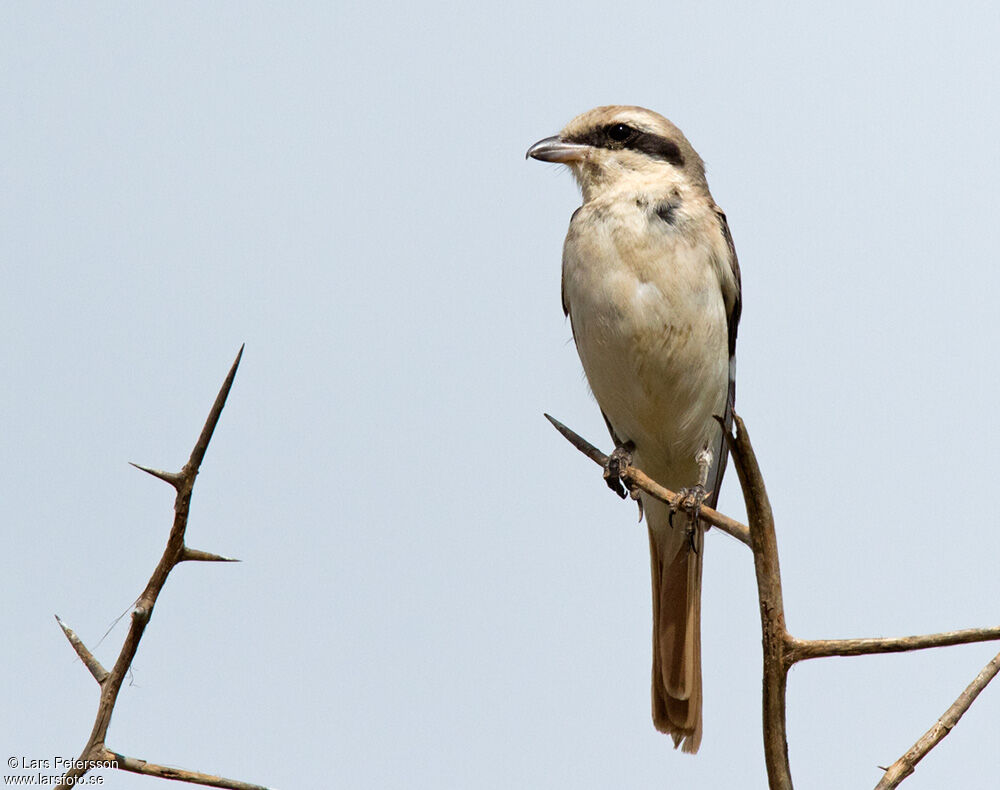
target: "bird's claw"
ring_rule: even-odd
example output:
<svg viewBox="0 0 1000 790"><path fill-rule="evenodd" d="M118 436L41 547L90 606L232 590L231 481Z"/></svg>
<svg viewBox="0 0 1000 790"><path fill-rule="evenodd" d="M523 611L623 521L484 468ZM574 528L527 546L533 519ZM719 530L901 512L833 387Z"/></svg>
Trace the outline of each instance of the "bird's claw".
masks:
<svg viewBox="0 0 1000 790"><path fill-rule="evenodd" d="M632 464L632 453L635 448L634 444L630 441L616 447L609 456L605 464L603 476L608 487L617 494L620 498L625 499L630 493L622 483L621 475L624 469Z"/></svg>
<svg viewBox="0 0 1000 790"><path fill-rule="evenodd" d="M673 527L673 518L677 512L682 511L688 516L686 528L686 534L692 550L697 551L695 538L696 538L702 505L708 498L711 492L707 491L703 485L699 484L691 488L683 488L679 491L676 499L670 506L670 513L668 521L671 528Z"/></svg>

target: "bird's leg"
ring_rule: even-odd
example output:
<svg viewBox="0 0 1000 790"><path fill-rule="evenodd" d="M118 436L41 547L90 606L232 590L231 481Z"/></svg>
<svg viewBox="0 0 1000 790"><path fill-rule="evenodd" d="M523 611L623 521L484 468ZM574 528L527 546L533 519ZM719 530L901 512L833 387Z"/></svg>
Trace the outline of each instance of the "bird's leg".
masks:
<svg viewBox="0 0 1000 790"><path fill-rule="evenodd" d="M605 465L603 476L609 488L623 499L629 494L621 480L621 474L623 469L631 465L632 459L632 454L635 449L635 444L629 440L615 448L609 456Z"/></svg>
<svg viewBox="0 0 1000 790"><path fill-rule="evenodd" d="M697 552L696 536L701 507L710 494L705 488L713 460L713 452L706 446L696 454L695 459L699 469L699 480L693 488L682 488L678 493L677 499L672 503L669 519L669 525L673 527L673 516L677 511L682 510L688 515L687 536L692 550Z"/></svg>

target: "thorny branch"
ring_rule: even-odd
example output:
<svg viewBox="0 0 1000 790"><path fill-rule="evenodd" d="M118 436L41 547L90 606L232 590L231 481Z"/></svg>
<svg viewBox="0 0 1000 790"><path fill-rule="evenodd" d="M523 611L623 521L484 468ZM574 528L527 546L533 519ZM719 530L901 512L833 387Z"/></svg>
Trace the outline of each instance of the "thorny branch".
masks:
<svg viewBox="0 0 1000 790"><path fill-rule="evenodd" d="M100 687L100 700L92 732L75 766L62 777L58 790L71 788L95 763L112 764L121 770L207 786L237 790L268 790L262 786L201 773L157 765L116 753L105 745L107 732L123 681L128 672L159 595L170 572L178 563L189 560L231 562L236 560L187 547L184 542L194 482L233 383L243 352L242 346L219 392L189 459L180 472L174 473L133 465L170 484L176 491L173 523L165 550L146 586L131 610L131 625L118 657L110 672L106 670L71 629L56 615L57 621L71 644Z"/></svg>
<svg viewBox="0 0 1000 790"><path fill-rule="evenodd" d="M763 725L765 760L771 790L791 790L792 785L786 737L785 700L788 670L797 662L820 657L866 655L917 650L1000 639L1000 627L972 629L909 637L829 640L800 640L789 634L785 623L777 548L772 512L763 479L743 421L734 414L735 434L725 434L746 502L749 527L707 507L701 507L701 518L749 546L753 552L760 608L764 657L763 700ZM948 734L985 686L1000 672L999 653L981 672L931 729L888 769L875 790L891 790L912 773L917 762ZM678 505L678 495L654 481L634 466L625 466L620 478L631 489L639 489L666 503ZM547 418L566 439L584 454L603 467L607 461L606 455L566 426L546 414Z"/></svg>

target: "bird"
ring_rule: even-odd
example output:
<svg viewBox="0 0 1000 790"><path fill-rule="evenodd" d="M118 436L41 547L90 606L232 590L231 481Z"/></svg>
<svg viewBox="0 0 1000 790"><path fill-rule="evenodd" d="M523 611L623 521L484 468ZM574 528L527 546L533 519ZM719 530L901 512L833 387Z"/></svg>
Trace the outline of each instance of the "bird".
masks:
<svg viewBox="0 0 1000 790"><path fill-rule="evenodd" d="M577 116L557 135L540 140L529 148L525 158L568 165L582 191L582 204L571 217L562 257L562 305L589 385L616 445L604 474L613 489L623 464L632 463L666 488L680 492L684 506L668 505L640 491L633 492L647 523L651 559L653 628L652 717L656 729L671 736L676 749L696 754L702 741L701 591L705 525L697 518L702 503L715 507L728 456L723 434L731 427L735 394L735 346L742 306L740 269L727 219L710 194L703 161L677 126L654 111L635 106L601 106Z"/></svg>

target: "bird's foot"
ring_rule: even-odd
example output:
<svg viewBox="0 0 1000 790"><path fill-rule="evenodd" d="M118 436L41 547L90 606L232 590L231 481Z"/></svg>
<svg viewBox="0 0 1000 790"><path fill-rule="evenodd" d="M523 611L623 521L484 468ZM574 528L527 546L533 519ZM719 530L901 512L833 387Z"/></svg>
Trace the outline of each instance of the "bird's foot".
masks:
<svg viewBox="0 0 1000 790"><path fill-rule="evenodd" d="M624 444L616 447L609 456L605 464L603 476L608 487L623 499L630 493L623 484L621 477L622 471L632 464L632 456L635 446L633 442L629 441Z"/></svg>
<svg viewBox="0 0 1000 790"><path fill-rule="evenodd" d="M696 538L698 534L700 514L702 506L712 492L705 490L703 485L699 483L692 488L684 488L679 491L676 499L670 506L669 524L672 529L674 515L681 511L687 515L686 524L686 535L692 550L697 552Z"/></svg>

